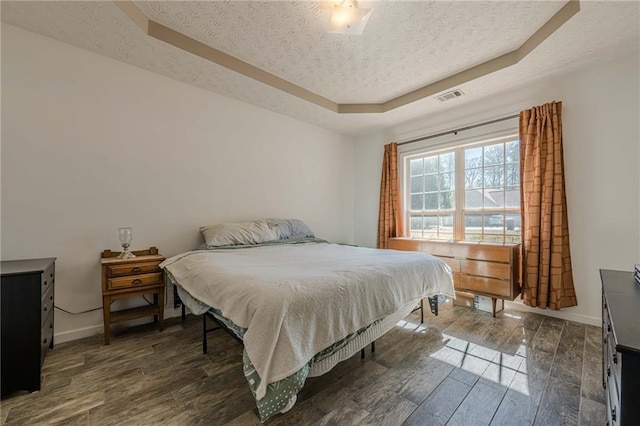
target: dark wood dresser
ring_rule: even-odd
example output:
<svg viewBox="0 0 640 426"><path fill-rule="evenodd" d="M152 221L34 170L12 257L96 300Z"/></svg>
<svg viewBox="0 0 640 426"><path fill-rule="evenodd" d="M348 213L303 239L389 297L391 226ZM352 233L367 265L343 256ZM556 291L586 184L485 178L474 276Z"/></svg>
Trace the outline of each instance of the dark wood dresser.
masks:
<svg viewBox="0 0 640 426"><path fill-rule="evenodd" d="M606 390L607 413L608 425L613 426L640 425L640 285L636 284L632 272L600 270L602 285L603 329L603 384Z"/></svg>
<svg viewBox="0 0 640 426"><path fill-rule="evenodd" d="M41 367L49 348L53 348L54 313L55 258L3 261L0 266L1 276L0 286L1 324L1 392L3 396L17 390L35 391L40 389Z"/></svg>

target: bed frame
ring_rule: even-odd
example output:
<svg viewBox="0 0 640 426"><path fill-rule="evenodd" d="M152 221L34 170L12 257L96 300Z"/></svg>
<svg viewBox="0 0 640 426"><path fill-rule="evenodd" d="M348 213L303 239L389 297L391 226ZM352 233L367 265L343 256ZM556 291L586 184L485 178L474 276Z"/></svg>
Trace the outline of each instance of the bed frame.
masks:
<svg viewBox="0 0 640 426"><path fill-rule="evenodd" d="M207 333L213 332L221 329L225 331L241 344L243 344L242 340L231 330L223 323L217 320L210 312L207 312L202 315L203 321L202 350L205 355L208 351ZM181 306L182 308L182 320L185 320L185 307L180 298L174 285L174 308ZM431 311L436 317L438 314L438 301L437 296L427 297ZM420 310L421 324L424 323L424 299L421 299L419 306L412 311ZM207 328L207 318L215 322L217 325L211 328ZM365 348L361 348L361 359L365 359ZM371 352L375 353L375 340L371 344Z"/></svg>

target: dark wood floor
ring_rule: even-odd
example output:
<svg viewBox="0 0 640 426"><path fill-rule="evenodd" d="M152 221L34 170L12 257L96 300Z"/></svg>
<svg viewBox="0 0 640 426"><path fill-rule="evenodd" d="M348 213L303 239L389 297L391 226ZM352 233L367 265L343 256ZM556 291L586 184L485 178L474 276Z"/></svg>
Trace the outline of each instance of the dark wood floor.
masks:
<svg viewBox="0 0 640 426"><path fill-rule="evenodd" d="M368 351L364 362L357 355L341 363L324 376L309 379L292 411L266 422L270 425L445 425L605 425L604 392L601 385L601 332L599 328L538 315L511 311L501 312L495 320L490 314L448 304L437 317L429 314L423 327L413 315L377 341L375 355ZM180 425L203 424L259 425L254 402L242 373L240 344L223 332L211 334L209 355L201 354L200 318L189 317L183 324L177 319L168 320L169 327L160 333L151 325L140 326L114 335L110 346L104 346L101 335L59 345L49 353L44 365L42 391L33 394L15 395L0 402L2 424L133 425Z"/></svg>

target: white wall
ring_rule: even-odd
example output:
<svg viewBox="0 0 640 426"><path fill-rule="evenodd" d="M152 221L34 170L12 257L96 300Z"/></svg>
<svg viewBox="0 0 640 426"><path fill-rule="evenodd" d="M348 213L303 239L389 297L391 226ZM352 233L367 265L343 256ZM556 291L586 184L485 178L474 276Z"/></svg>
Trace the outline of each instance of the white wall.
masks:
<svg viewBox="0 0 640 426"><path fill-rule="evenodd" d="M319 237L338 242L353 242L353 144L349 138L119 62L2 23L2 260L57 256L56 304L69 310L79 311L101 306L100 253L103 249L119 249L117 227L133 226L135 249L156 245L166 257L194 248L199 241L199 225L266 217L294 217L304 219ZM60 341L102 331L102 311L72 317L56 310L55 333Z"/></svg>
<svg viewBox="0 0 640 426"><path fill-rule="evenodd" d="M355 142L356 168L356 194L362 202L355 205L355 242L364 246L375 246L377 225L377 199L379 190L382 146L393 140L405 140L513 114L525 109L555 100L563 102L563 127L566 183L574 278L579 306L558 312L535 310L537 312L600 325L600 289L599 268L632 270L633 264L640 262L640 186L639 159L640 134L638 124L639 110L639 57L635 56L621 58L543 81L460 108L455 111L418 120L390 129L386 132L360 137ZM470 134L462 132L459 136L464 137Z"/></svg>

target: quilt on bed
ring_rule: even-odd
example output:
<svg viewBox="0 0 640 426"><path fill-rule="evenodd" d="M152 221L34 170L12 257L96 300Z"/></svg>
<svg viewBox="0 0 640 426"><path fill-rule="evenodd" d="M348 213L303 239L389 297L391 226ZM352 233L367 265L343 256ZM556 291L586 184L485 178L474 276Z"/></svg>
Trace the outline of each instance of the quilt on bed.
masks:
<svg viewBox="0 0 640 426"><path fill-rule="evenodd" d="M302 388L313 366L333 355L344 347L350 342L377 324L380 320L358 331L335 343L314 356L305 366L293 374L284 379L268 384L264 397L260 400L256 399L256 403L260 417L263 422L275 414L280 412L287 407L290 401L295 401L295 397ZM194 314L199 315L209 312L230 331L242 340L247 329L238 326L228 319L221 315L219 310L207 306L192 297L177 283L169 272L168 277L172 284L177 286L181 300L185 303ZM249 384L249 387L255 398L258 385L262 380L246 353L243 349L243 372Z"/></svg>
<svg viewBox="0 0 640 426"><path fill-rule="evenodd" d="M267 384L287 378L301 369L318 353L370 324L396 311L409 302L416 302L422 298L439 294L454 297L454 289L450 270L444 262L427 254L363 248L324 243L307 243L258 246L246 249L224 249L192 251L167 259L162 265L192 296L206 304L218 308L222 315L245 330L244 337L245 351L261 380L256 389L256 397L259 401L265 396Z"/></svg>

